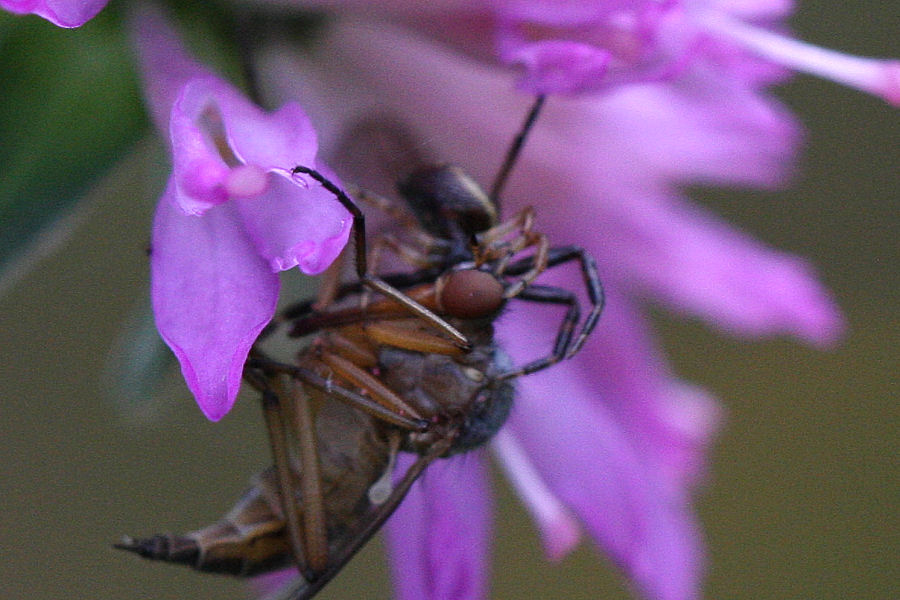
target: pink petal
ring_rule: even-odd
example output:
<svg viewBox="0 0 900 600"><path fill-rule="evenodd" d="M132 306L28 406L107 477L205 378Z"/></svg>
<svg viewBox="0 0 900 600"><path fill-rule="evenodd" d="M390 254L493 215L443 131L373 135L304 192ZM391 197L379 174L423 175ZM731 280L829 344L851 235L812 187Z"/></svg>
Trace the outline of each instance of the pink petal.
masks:
<svg viewBox="0 0 900 600"><path fill-rule="evenodd" d="M253 597L263 599L268 597L277 593L287 586L294 584L300 576L296 567L289 567L291 568L273 571L252 577L249 582L249 586L253 593Z"/></svg>
<svg viewBox="0 0 900 600"><path fill-rule="evenodd" d="M529 377L511 417L509 425L550 487L582 520L595 539L613 558L646 597L653 600L688 600L699 597L702 559L701 539L686 495L673 490L631 440L626 428L595 399L597 390L585 387L587 383L571 365L565 364Z"/></svg>
<svg viewBox="0 0 900 600"><path fill-rule="evenodd" d="M231 149L242 162L256 165L268 171L280 171L286 175L296 165L314 166L318 148L315 130L300 105L294 102L288 102L272 113L266 113L251 103L230 85L219 90L216 96L217 109L221 111L224 127Z"/></svg>
<svg viewBox="0 0 900 600"><path fill-rule="evenodd" d="M107 4L108 0L47 0L43 1L33 0L0 0L0 7L14 13L23 14L36 14L61 27L72 28L80 26L95 16Z"/></svg>
<svg viewBox="0 0 900 600"><path fill-rule="evenodd" d="M175 189L171 181L158 206L153 228L151 263L151 293L158 330L179 359L185 380L205 415L215 422L229 411L235 400L241 380L243 366L252 343L274 314L279 287L278 279L264 259L260 257L234 209L228 204L210 210L202 217L184 215L176 206Z"/></svg>
<svg viewBox="0 0 900 600"><path fill-rule="evenodd" d="M520 84L525 89L535 93L548 94L564 94L575 93L594 86L594 82L602 79L607 70L610 59L609 53L589 45L563 40L548 40L538 43L518 45L505 53L504 59L508 62L522 67L526 71Z"/></svg>
<svg viewBox="0 0 900 600"><path fill-rule="evenodd" d="M676 196L647 195L635 196L629 211L622 203L620 214L612 214L609 209L618 208L611 202L597 209L575 202L546 213L543 229L554 239L567 239L584 245L597 257L606 274L607 284L612 277L627 291L658 299L675 309L700 316L727 332L754 337L776 334L791 334L814 344L827 346L839 338L844 328L840 313L830 295L816 280L813 270L800 258L776 251L731 228L713 215L679 200ZM582 214L599 213L596 220L577 220Z"/></svg>
<svg viewBox="0 0 900 600"><path fill-rule="evenodd" d="M773 21L777 19L789 17L794 9L794 0L715 0L715 6L724 12L748 20Z"/></svg>
<svg viewBox="0 0 900 600"><path fill-rule="evenodd" d="M638 11L643 7L660 3L653 0L605 0L601 3L594 0L501 0L492 2L496 7L497 12L503 19L512 19L538 26L552 26L556 27L585 25L607 19L612 15Z"/></svg>
<svg viewBox="0 0 900 600"><path fill-rule="evenodd" d="M722 411L709 394L672 376L655 340L649 332L649 325L638 313L634 303L621 296L614 285L607 281L607 303L599 324L581 354L565 364L581 381L590 381L593 387L591 401L600 404L613 415L649 467L653 467L673 490L690 490L705 473L705 455L718 429ZM559 314L546 308L516 305L498 323L501 338L518 365L549 351L559 325ZM578 273L552 280L567 289L578 290L581 286ZM532 377L519 381L520 388L527 391L533 383ZM542 276L541 281L552 279Z"/></svg>
<svg viewBox="0 0 900 600"><path fill-rule="evenodd" d="M571 513L559 500L547 486L518 440L509 428L504 428L496 434L491 444L508 478L540 530L546 554L550 560L559 561L577 546L580 538L580 527Z"/></svg>
<svg viewBox="0 0 900 600"><path fill-rule="evenodd" d="M488 561L491 505L488 476L482 453L471 453L437 461L430 466L386 525L386 537L396 591L401 600L477 600L487 597ZM409 455L401 455L399 462L403 469L413 461Z"/></svg>
<svg viewBox="0 0 900 600"><path fill-rule="evenodd" d="M497 42L501 61L522 66L526 71L519 85L533 93L557 93L572 94L600 90L615 84L654 80L669 77L682 70L692 54L693 36L685 27L663 29L659 24L674 11L675 3L650 0L628 0L597 2L578 0L562 2L530 0L526 2L509 1L500 3L498 10ZM672 35L659 35L668 32Z"/></svg>
<svg viewBox="0 0 900 600"><path fill-rule="evenodd" d="M254 241L258 252L267 260L272 271L286 270L298 265L303 272L312 275L320 273L332 263L346 244L352 225L352 218L332 194L315 182L308 188L301 187L293 181L272 173L267 191L260 196L233 200L250 235Z"/></svg>
<svg viewBox="0 0 900 600"><path fill-rule="evenodd" d="M157 4L146 2L132 4L129 8L129 25L139 62L146 101L155 125L160 132L168 133L172 107L177 97L181 94L184 85L190 78L210 76L211 72L195 60L187 51Z"/></svg>

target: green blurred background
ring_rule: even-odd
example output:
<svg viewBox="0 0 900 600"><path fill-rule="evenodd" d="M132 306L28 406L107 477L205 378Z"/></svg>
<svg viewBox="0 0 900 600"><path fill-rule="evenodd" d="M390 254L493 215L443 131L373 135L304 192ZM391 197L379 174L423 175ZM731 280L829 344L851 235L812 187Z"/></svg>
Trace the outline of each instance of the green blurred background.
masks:
<svg viewBox="0 0 900 600"><path fill-rule="evenodd" d="M898 598L898 347L900 343L898 241L900 234L900 113L876 99L815 79L799 77L778 91L809 129L808 145L795 186L781 193L704 192L703 201L771 245L811 258L841 303L851 328L845 342L832 352L818 352L785 340L746 342L715 335L701 325L658 315L661 337L679 374L716 392L727 410L727 422L712 456L712 477L697 502L709 545L708 598ZM153 203L162 183L164 158L157 141L149 138L134 145L100 183L89 188L87 203L68 219L79 224L73 236L0 298L0 428L0 536L0 595L4 598L242 598L240 582L149 563L110 549L121 534L187 530L218 517L244 488L248 475L269 461L257 404L249 397L218 425L207 422L174 377L148 404L113 403L107 396L106 365L123 352L114 344L123 331L137 336L130 316L147 295L146 245ZM499 477L493 597L499 598L631 598L622 578L589 543L559 564L545 563L529 519ZM844 4L805 2L792 24L802 39L862 55L900 56L900 24L893 4L870 1ZM377 540L320 597L386 598L389 588ZM0 93L22 70L7 58L0 73ZM74 37L42 23L29 26L29 35ZM4 130L0 148L26 134ZM135 139L119 131L121 145ZM55 163L38 163L52 174ZM140 132L139 115L129 125ZM12 17L0 21L8 33ZM84 28L111 26L107 20Z"/></svg>

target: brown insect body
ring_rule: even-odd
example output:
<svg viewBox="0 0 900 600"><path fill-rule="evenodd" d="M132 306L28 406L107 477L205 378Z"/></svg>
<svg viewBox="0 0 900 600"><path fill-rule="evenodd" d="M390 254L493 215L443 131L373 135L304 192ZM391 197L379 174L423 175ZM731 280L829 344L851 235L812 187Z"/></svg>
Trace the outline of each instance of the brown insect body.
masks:
<svg viewBox="0 0 900 600"><path fill-rule="evenodd" d="M276 469L272 466L255 475L249 487L229 512L219 521L207 527L182 535L160 534L144 539L126 538L115 547L135 552L148 559L183 564L200 571L241 576L252 576L293 566L294 562L285 526ZM327 531L331 552L338 553L342 542L353 538L362 523L361 518L372 505L367 493L388 468L389 449L383 428L369 415L338 402L326 401L319 404L316 421L316 432L324 491ZM295 506L302 512L305 506L301 492L294 493ZM294 474L299 478L302 474L301 467L294 461Z"/></svg>
<svg viewBox="0 0 900 600"><path fill-rule="evenodd" d="M380 348L378 366L381 379L418 411L431 425L425 432L409 432L404 439L403 449L423 455L438 440L448 438L454 440L447 455L474 449L486 443L506 421L513 401L514 389L512 382L498 378L512 366L504 352L493 343L493 327L489 321L476 327L474 322L457 319L450 319L472 343L472 350L460 356L451 356L434 353L424 353L387 346Z"/></svg>

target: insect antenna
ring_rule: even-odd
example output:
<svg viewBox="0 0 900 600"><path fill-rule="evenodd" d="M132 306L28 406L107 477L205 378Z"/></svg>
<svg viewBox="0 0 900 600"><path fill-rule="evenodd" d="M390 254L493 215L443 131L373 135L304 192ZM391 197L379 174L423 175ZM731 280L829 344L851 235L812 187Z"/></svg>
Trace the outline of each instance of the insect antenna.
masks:
<svg viewBox="0 0 900 600"><path fill-rule="evenodd" d="M499 197L511 171L520 153L526 138L537 118L546 99L546 95L541 95L537 96L521 128L507 152L506 156L492 186L490 193L490 199L499 209Z"/></svg>

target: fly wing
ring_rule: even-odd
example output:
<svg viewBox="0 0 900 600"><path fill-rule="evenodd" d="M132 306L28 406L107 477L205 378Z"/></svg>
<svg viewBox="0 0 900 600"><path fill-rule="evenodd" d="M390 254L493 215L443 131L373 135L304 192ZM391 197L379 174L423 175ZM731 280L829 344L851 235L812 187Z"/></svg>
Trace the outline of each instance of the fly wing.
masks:
<svg viewBox="0 0 900 600"><path fill-rule="evenodd" d="M427 454L420 456L408 469L384 502L370 507L353 526L348 528L341 537L329 540L330 556L329 566L311 581L306 580L298 574L295 579L266 596L262 600L306 600L314 597L324 586L330 582L383 525L399 506L411 488L413 484L432 462L447 452L451 445L449 437L434 444Z"/></svg>

